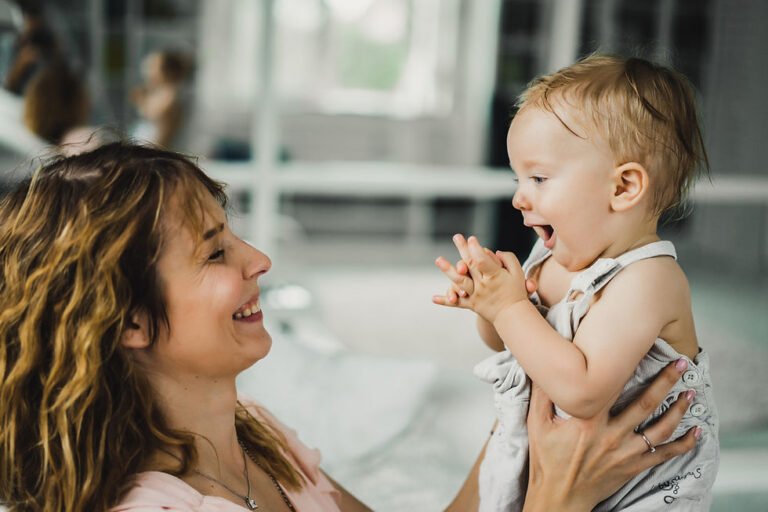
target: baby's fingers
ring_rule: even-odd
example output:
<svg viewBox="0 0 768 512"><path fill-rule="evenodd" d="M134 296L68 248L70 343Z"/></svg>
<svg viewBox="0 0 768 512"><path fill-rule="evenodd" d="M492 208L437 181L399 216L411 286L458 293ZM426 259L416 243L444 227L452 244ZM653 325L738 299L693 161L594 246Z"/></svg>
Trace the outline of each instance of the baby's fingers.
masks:
<svg viewBox="0 0 768 512"><path fill-rule="evenodd" d="M452 239L460 255L463 260L468 261L470 257L469 250L467 245L467 241L462 234L455 234Z"/></svg>
<svg viewBox="0 0 768 512"><path fill-rule="evenodd" d="M472 235L468 240L468 246L473 265L470 265L482 274L493 274L501 268L500 262L495 255L480 245L478 239Z"/></svg>
<svg viewBox="0 0 768 512"><path fill-rule="evenodd" d="M452 287L447 291L445 295L433 295L432 302L439 305L453 307L457 307L459 302L459 292Z"/></svg>
<svg viewBox="0 0 768 512"><path fill-rule="evenodd" d="M496 251L496 255L499 260L506 269L510 271L520 269L521 271L521 266L517 258L514 253L510 252L502 251Z"/></svg>
<svg viewBox="0 0 768 512"><path fill-rule="evenodd" d="M466 268L466 264L462 261L458 262L457 267L455 267L442 257L438 257L435 261L436 266L454 283L455 287L458 291L463 292L462 296L465 296L473 291L473 283L471 278L466 275L462 275L457 269L460 264L462 268Z"/></svg>

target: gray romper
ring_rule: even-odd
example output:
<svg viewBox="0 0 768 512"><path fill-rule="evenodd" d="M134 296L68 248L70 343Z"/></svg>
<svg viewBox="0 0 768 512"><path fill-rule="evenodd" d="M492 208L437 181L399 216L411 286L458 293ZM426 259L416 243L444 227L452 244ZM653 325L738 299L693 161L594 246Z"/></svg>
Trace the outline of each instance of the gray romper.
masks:
<svg viewBox="0 0 768 512"><path fill-rule="evenodd" d="M641 473L593 510L600 511L704 511L709 509L712 489L719 463L718 418L713 396L708 355L701 350L693 361L678 353L663 339L658 338L633 373L612 410L615 415L632 401L667 364L680 358L688 360L688 369L659 407L639 428L645 427L664 412L677 398L680 393L694 388L697 395L673 435L675 439L696 425L702 427L702 435L693 450ZM530 385L522 368L509 351L505 349L476 365L475 374L493 385L498 424L488 443L479 478L481 512L518 511L522 509L526 489L528 443L526 425ZM541 305L537 294L533 293L530 298L552 326L564 337L572 340L581 320L586 314L593 296L623 268L642 259L661 256L677 257L671 242L660 240L616 257L600 259L573 278L569 291L561 301L548 309ZM523 266L526 277L551 254L539 239ZM566 413L558 409L559 416L567 417Z"/></svg>

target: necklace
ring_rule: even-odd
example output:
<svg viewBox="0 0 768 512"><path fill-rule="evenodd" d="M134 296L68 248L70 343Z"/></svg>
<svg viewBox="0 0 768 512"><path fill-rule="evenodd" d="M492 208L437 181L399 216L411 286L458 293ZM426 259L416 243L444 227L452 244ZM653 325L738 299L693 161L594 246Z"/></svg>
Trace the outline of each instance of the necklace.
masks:
<svg viewBox="0 0 768 512"><path fill-rule="evenodd" d="M246 494L242 495L220 480L204 473L196 469L192 469L193 472L202 477L221 486L235 496L243 500L246 506L250 510L254 510L258 509L258 506L254 499L250 497L251 487L246 458L246 451L242 442L238 439L241 449L242 458L244 467L244 476L247 486ZM269 473L267 474L275 481L274 477Z"/></svg>
<svg viewBox="0 0 768 512"><path fill-rule="evenodd" d="M256 459L242 440L238 437L238 441L244 454L247 454L250 459L263 471L269 476L275 488L276 488L285 504L291 512L297 512L295 508L274 475L269 471Z"/></svg>

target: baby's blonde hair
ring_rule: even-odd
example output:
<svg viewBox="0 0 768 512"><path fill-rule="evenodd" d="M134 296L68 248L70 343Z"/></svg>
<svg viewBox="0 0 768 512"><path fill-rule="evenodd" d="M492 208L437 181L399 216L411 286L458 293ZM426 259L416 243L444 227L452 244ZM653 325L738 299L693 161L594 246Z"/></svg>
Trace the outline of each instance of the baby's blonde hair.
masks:
<svg viewBox="0 0 768 512"><path fill-rule="evenodd" d="M651 182L651 206L655 216L679 207L685 202L688 192L700 173L708 171L708 161L699 124L694 91L688 80L677 71L637 58L627 58L605 55L592 55L552 74L539 77L532 81L516 102L518 108L534 107L543 108L558 116L553 102L563 101L567 106L575 108L583 115L589 129L593 129L609 146L618 165L629 162L638 162L647 169ZM567 129L576 134L575 130L563 122Z"/></svg>

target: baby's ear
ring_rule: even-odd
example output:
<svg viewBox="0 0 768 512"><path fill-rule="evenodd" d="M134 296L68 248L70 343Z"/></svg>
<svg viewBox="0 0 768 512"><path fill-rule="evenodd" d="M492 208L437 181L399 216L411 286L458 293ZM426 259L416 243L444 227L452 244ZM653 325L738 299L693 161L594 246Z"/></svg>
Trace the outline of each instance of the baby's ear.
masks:
<svg viewBox="0 0 768 512"><path fill-rule="evenodd" d="M614 169L613 174L614 183L613 194L611 201L611 206L614 211L625 211L630 209L637 205L645 196L649 190L649 176L644 166L636 162L628 162Z"/></svg>
<svg viewBox="0 0 768 512"><path fill-rule="evenodd" d="M120 343L122 347L132 349L142 349L147 348L150 344L150 340L148 326L148 318L145 312L133 312L126 321L124 329L121 335Z"/></svg>

